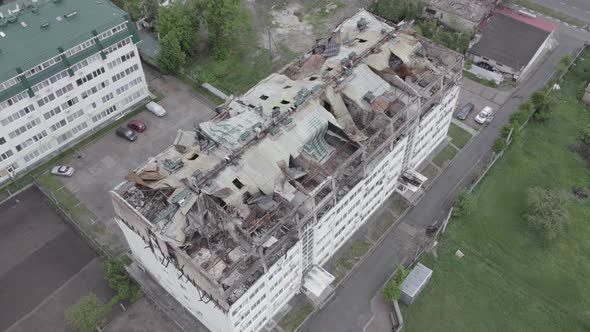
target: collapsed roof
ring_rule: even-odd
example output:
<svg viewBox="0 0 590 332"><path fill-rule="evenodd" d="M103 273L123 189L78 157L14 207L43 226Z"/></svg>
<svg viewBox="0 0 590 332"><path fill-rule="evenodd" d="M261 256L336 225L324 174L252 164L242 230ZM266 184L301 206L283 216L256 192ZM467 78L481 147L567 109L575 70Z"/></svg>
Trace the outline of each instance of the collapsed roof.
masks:
<svg viewBox="0 0 590 332"><path fill-rule="evenodd" d="M462 67L462 56L433 44L409 31L399 31L366 11L362 10L339 26L329 38L318 41L315 47L280 73L271 74L242 96L227 101L218 116L195 127L195 131L179 131L172 146L137 169L128 176L129 181L116 188L117 193L149 222L154 232L173 247L182 250L202 272L222 288L229 304L237 300L258 277L298 240L298 227L314 213L318 219L340 198L364 177L360 167L373 160L416 119L425 114L440 101L443 87L455 84Z"/></svg>

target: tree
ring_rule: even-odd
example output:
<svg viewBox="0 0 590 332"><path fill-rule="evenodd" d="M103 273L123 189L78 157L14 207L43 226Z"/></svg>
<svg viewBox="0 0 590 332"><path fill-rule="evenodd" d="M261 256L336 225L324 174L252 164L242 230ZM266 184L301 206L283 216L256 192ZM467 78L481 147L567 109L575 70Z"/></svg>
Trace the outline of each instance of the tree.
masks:
<svg viewBox="0 0 590 332"><path fill-rule="evenodd" d="M398 23L404 19L409 20L418 18L422 15L424 8L424 2L421 0L375 0L369 9L376 14L388 20Z"/></svg>
<svg viewBox="0 0 590 332"><path fill-rule="evenodd" d="M146 17L157 21L159 14L159 10L160 6L159 4L159 0L145 0L144 6L145 14Z"/></svg>
<svg viewBox="0 0 590 332"><path fill-rule="evenodd" d="M100 325L104 323L105 317L109 309L93 292L88 295L82 297L78 303L67 309L65 314L67 322L80 332L94 332Z"/></svg>
<svg viewBox="0 0 590 332"><path fill-rule="evenodd" d="M388 300L393 302L394 301L399 300L400 296L401 296L400 287L403 281L406 277L408 273L405 268L400 264L394 274L381 290L382 295Z"/></svg>
<svg viewBox="0 0 590 332"><path fill-rule="evenodd" d="M535 110L534 117L536 120L543 121L547 120L550 116L551 109L552 105L552 98L540 90L531 95L531 100Z"/></svg>
<svg viewBox="0 0 590 332"><path fill-rule="evenodd" d="M182 51L186 53L190 52L192 43L196 30L196 25L197 21L194 19L188 4L182 1L177 1L165 7L160 8L157 21L156 22L156 31L159 33L161 40L173 32L176 39L180 45Z"/></svg>
<svg viewBox="0 0 590 332"><path fill-rule="evenodd" d="M113 0L114 5L115 4L122 9L130 14L131 18L133 21L137 21L141 16L142 12L143 0Z"/></svg>
<svg viewBox="0 0 590 332"><path fill-rule="evenodd" d="M186 57L181 48L180 43L177 38L175 33L170 33L161 39L160 46L160 52L157 59L158 64L163 72L169 74L176 73L181 66L184 65Z"/></svg>
<svg viewBox="0 0 590 332"><path fill-rule="evenodd" d="M527 208L526 219L530 227L539 231L549 240L556 238L563 229L568 221L569 215L566 207L567 199L567 194L560 190L549 190L538 187L533 187L528 190L527 195Z"/></svg>
<svg viewBox="0 0 590 332"><path fill-rule="evenodd" d="M108 282L110 288L117 292L118 298L120 300L131 300L135 298L140 291L138 286L129 278L124 268L125 264L121 259L109 259L104 263L103 268L105 274L105 278Z"/></svg>
<svg viewBox="0 0 590 332"><path fill-rule="evenodd" d="M228 53L229 37L238 30L241 24L240 15L240 4L239 0L205 0L203 11L203 16L207 26L209 41L214 58L219 59L223 59L227 57Z"/></svg>

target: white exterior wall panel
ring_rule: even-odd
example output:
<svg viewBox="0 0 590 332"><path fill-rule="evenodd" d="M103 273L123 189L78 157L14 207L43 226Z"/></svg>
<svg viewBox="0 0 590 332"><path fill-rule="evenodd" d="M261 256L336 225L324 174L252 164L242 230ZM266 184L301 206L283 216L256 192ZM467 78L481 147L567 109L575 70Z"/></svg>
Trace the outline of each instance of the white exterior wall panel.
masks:
<svg viewBox="0 0 590 332"><path fill-rule="evenodd" d="M33 166L45 157L70 145L78 138L82 137L91 132L97 127L123 114L132 106L149 95L148 90L136 45L131 42L106 55L106 59L102 59L98 53L87 58L95 60L76 71L73 77L68 76L38 90L32 98L27 97L0 111L0 121L11 122L0 125L0 148L0 154L11 151L11 156L7 158L0 158L0 170L8 170L13 176L24 170ZM108 63L130 52L134 52L134 56L114 68L109 70ZM76 81L100 69L104 67L104 72L79 86ZM111 77L136 64L137 69L115 82ZM26 125L32 121L39 123L14 137L10 137L12 132ZM102 82L108 82L106 86L85 98L81 95ZM34 108L32 112L10 121L17 116L22 109L30 105ZM117 95L116 89L128 84L135 80L136 85ZM62 105L73 98L77 98L77 103L64 109ZM56 92L71 85L72 89L57 98ZM23 148L19 147L32 137L36 137L32 143ZM45 115L59 107L59 113L47 118ZM113 93L113 97L103 103L102 98ZM55 96L53 100L43 103L44 97ZM9 176L0 176L0 183L8 180ZM105 112L114 105L116 111ZM81 116L73 115L80 111L84 112ZM56 129L51 128L57 124L61 126ZM59 124L65 120L64 126ZM103 111L105 115L100 116Z"/></svg>

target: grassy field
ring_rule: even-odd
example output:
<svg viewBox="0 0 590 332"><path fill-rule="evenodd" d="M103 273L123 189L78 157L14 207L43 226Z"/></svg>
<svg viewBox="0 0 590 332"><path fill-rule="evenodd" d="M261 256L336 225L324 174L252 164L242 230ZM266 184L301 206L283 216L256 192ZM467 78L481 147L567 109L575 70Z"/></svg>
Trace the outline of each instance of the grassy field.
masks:
<svg viewBox="0 0 590 332"><path fill-rule="evenodd" d="M440 151L433 159L432 162L436 165L442 168L446 167L448 164L454 157L457 154L458 150L451 145L448 145Z"/></svg>
<svg viewBox="0 0 590 332"><path fill-rule="evenodd" d="M366 253L370 249L371 245L368 241L364 240L357 240L353 243L347 248L340 258L337 259L332 265L329 271L335 278L333 285L336 285L354 266Z"/></svg>
<svg viewBox="0 0 590 332"><path fill-rule="evenodd" d="M211 57L208 53L198 54L192 57L193 62L186 71L196 80L200 83L209 83L228 95L232 94L236 95L245 93L251 87L270 74L278 70L297 56L281 44L273 45L272 60L269 50L258 46L257 38L250 11L244 11L242 19L243 28L230 43L229 56L223 60L217 60Z"/></svg>
<svg viewBox="0 0 590 332"><path fill-rule="evenodd" d="M451 143L461 149L462 148L467 144L472 137L470 133L453 123L452 122L449 128L448 135L448 136L452 138Z"/></svg>
<svg viewBox="0 0 590 332"><path fill-rule="evenodd" d="M309 314L311 314L314 308L302 295L302 297L290 311L282 318L279 320L278 325L286 332L291 332L295 331L298 326L306 319Z"/></svg>
<svg viewBox="0 0 590 332"><path fill-rule="evenodd" d="M434 270L433 280L415 303L403 310L407 331L590 331L590 240L590 201L579 201L571 195L567 204L570 220L565 232L557 239L549 243L539 234L529 229L523 217L526 207L526 190L533 186L571 191L573 186L590 187L590 172L585 162L569 148L576 140L581 128L590 122L590 110L579 102L580 92L586 84L590 70L590 51L586 51L577 64L566 77L557 96L559 101L554 108L553 117L546 123L531 123L522 133L521 138L510 147L474 193L477 210L470 216L452 219L436 256L426 256L420 261ZM467 255L460 260L453 255L458 248Z"/></svg>

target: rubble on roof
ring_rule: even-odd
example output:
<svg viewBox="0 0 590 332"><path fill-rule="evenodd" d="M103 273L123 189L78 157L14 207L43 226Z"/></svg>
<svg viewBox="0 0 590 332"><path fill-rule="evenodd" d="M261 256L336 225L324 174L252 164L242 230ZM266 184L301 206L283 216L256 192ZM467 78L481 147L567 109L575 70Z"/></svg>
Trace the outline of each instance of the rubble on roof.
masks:
<svg viewBox="0 0 590 332"><path fill-rule="evenodd" d="M450 86L461 72L462 59L460 55L437 46L409 31L398 31L362 9L356 15L342 23L328 39L319 41L312 50L286 68L284 72L272 74L245 93L226 102L218 116L197 126L194 131L180 130L171 147L152 159L128 176L129 183L121 189L121 196L153 225L154 233L176 248L182 249L209 279L217 281L230 302L234 301L297 240L299 226L314 213L320 218L336 200L345 195L364 175L365 164L377 156L385 143L390 144L404 132L404 125L423 115L428 109L428 103L436 102L444 86Z"/></svg>

